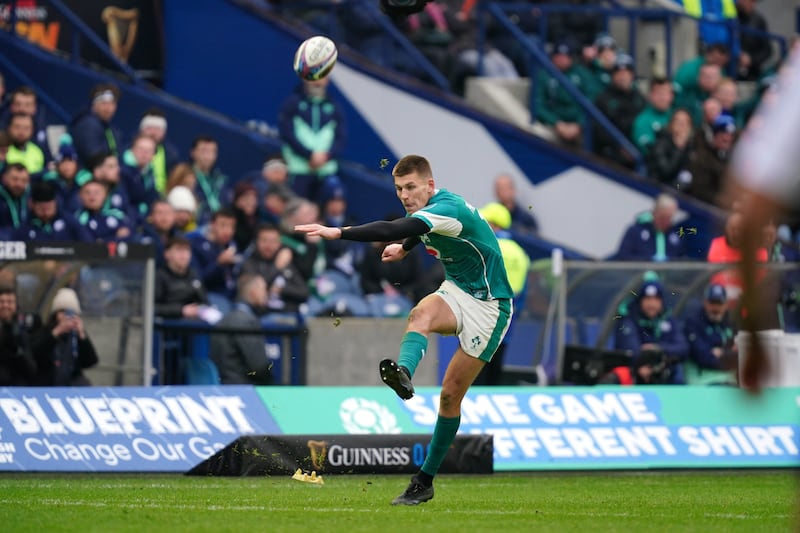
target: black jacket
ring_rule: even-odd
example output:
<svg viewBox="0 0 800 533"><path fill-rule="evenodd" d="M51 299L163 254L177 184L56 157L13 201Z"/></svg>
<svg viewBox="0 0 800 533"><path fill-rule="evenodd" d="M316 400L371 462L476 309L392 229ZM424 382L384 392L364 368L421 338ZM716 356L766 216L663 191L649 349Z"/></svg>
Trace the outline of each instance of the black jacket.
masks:
<svg viewBox="0 0 800 533"><path fill-rule="evenodd" d="M648 172L651 177L662 183L670 186L674 184L680 172L688 169L690 160L690 155L693 149L694 144L691 140L681 149L676 146L669 131L664 129L657 134L655 142L650 147L646 158L647 162Z"/></svg>
<svg viewBox="0 0 800 533"><path fill-rule="evenodd" d="M88 335L81 339L77 335L67 334L56 337L52 336L52 331L56 324L54 314L45 326L39 330L33 341L33 351L38 368L37 373L37 384L41 386L58 386L91 385L83 373L83 369L89 368L97 364L99 360L95 349Z"/></svg>
<svg viewBox="0 0 800 533"><path fill-rule="evenodd" d="M211 337L211 344L210 355L217 367L222 384L238 384L269 385L272 381L270 370L272 365L266 354L265 345L265 338L263 334L214 333ZM261 327L260 322L250 307L243 303L237 302L236 307L223 317L221 321L217 323L217 327L224 328L256 329Z"/></svg>
<svg viewBox="0 0 800 533"><path fill-rule="evenodd" d="M645 100L635 87L625 91L611 84L605 91L598 96L595 103L599 111L605 115L609 120L626 138L630 139L633 125L635 118L645 107ZM598 126L594 129L595 149L599 154L624 164L628 164L631 162L622 157L619 146L607 131Z"/></svg>
<svg viewBox="0 0 800 533"><path fill-rule="evenodd" d="M41 326L41 321L38 316L30 314L19 314L15 321L0 323L0 386L28 386L35 385L37 366L32 354L31 338Z"/></svg>
<svg viewBox="0 0 800 533"><path fill-rule="evenodd" d="M155 289L155 314L160 317L167 318L182 318L182 307L189 304L207 304L207 299L205 289L200 278L191 266L185 275L180 275L170 270L167 266L163 266L156 272Z"/></svg>
<svg viewBox="0 0 800 533"><path fill-rule="evenodd" d="M273 260L263 259L256 250L242 265L242 273L257 274L263 277L271 292L276 283L280 285L280 302L284 303L282 307L272 300L270 302L270 309L275 311L296 312L301 304L307 301L310 295L309 286L295 265L291 262L285 269L278 269Z"/></svg>

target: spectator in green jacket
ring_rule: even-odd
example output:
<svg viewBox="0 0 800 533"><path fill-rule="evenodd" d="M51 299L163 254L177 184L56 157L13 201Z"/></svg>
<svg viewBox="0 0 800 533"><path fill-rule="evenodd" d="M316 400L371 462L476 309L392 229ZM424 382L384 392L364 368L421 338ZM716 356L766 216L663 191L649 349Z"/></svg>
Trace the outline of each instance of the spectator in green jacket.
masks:
<svg viewBox="0 0 800 533"><path fill-rule="evenodd" d="M715 43L707 46L703 54L682 63L678 68L673 77L675 89L678 93L695 91L698 87L698 81L701 67L706 64L717 65L720 69L724 69L730 60L730 52L728 46L723 43Z"/></svg>
<svg viewBox="0 0 800 533"><path fill-rule="evenodd" d="M648 102L644 110L639 113L634 120L631 136L634 143L643 155L647 154L649 147L655 142L656 136L668 123L672 114L672 104L674 100L674 91L670 80L660 77L654 77L650 82L648 97Z"/></svg>
<svg viewBox="0 0 800 533"><path fill-rule="evenodd" d="M537 76L536 85L535 117L542 123L552 128L559 141L569 144L576 145L580 143L582 135L583 112L580 106L556 79L548 74L544 69L540 69ZM568 43L563 42L554 46L550 57L554 65L579 91L585 91L588 85L586 72L584 68L574 64L572 54L572 48Z"/></svg>
<svg viewBox="0 0 800 533"><path fill-rule="evenodd" d="M598 37L595 41L593 45L596 51L596 57L588 64L589 84L586 93L592 101L598 96L610 85L617 56L617 44L614 38L605 34Z"/></svg>
<svg viewBox="0 0 800 533"><path fill-rule="evenodd" d="M677 95L675 101L676 106L686 108L692 116L695 126L701 125L703 114L703 102L711 96L717 89L722 79L722 72L718 65L710 63L706 63L701 66L698 74L696 86L690 89L683 88Z"/></svg>

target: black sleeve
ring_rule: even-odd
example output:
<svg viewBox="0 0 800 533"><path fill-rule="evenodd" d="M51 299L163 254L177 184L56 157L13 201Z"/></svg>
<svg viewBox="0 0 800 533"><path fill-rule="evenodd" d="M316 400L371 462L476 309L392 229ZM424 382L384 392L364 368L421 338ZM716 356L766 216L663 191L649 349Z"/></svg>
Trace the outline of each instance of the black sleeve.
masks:
<svg viewBox="0 0 800 533"><path fill-rule="evenodd" d="M342 229L341 239L365 242L386 242L399 240L422 235L430 231L428 225L421 219L414 217L406 217L388 221L377 221Z"/></svg>

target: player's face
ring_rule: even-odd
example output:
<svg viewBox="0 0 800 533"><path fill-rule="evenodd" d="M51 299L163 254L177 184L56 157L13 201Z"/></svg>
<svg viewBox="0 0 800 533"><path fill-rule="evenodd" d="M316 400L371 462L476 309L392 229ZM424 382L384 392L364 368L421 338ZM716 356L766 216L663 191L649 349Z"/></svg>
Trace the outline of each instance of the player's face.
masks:
<svg viewBox="0 0 800 533"><path fill-rule="evenodd" d="M434 193L434 182L432 177L428 177L420 176L417 172L413 172L403 176L395 176L394 180L395 182L396 193L407 213L412 214L426 206L428 202Z"/></svg>

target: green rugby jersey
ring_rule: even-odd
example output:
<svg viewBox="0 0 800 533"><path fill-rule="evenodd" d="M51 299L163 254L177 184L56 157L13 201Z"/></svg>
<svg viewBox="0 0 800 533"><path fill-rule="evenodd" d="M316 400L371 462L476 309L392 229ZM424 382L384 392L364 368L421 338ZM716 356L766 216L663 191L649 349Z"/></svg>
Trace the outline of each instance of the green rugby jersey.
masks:
<svg viewBox="0 0 800 533"><path fill-rule="evenodd" d="M420 237L428 252L442 262L447 278L477 299L486 300L501 298L513 298L513 292L508 281L504 264L498 242L491 228L474 207L470 205L460 196L443 189L437 189L426 206L411 215L425 222L431 230Z"/></svg>

